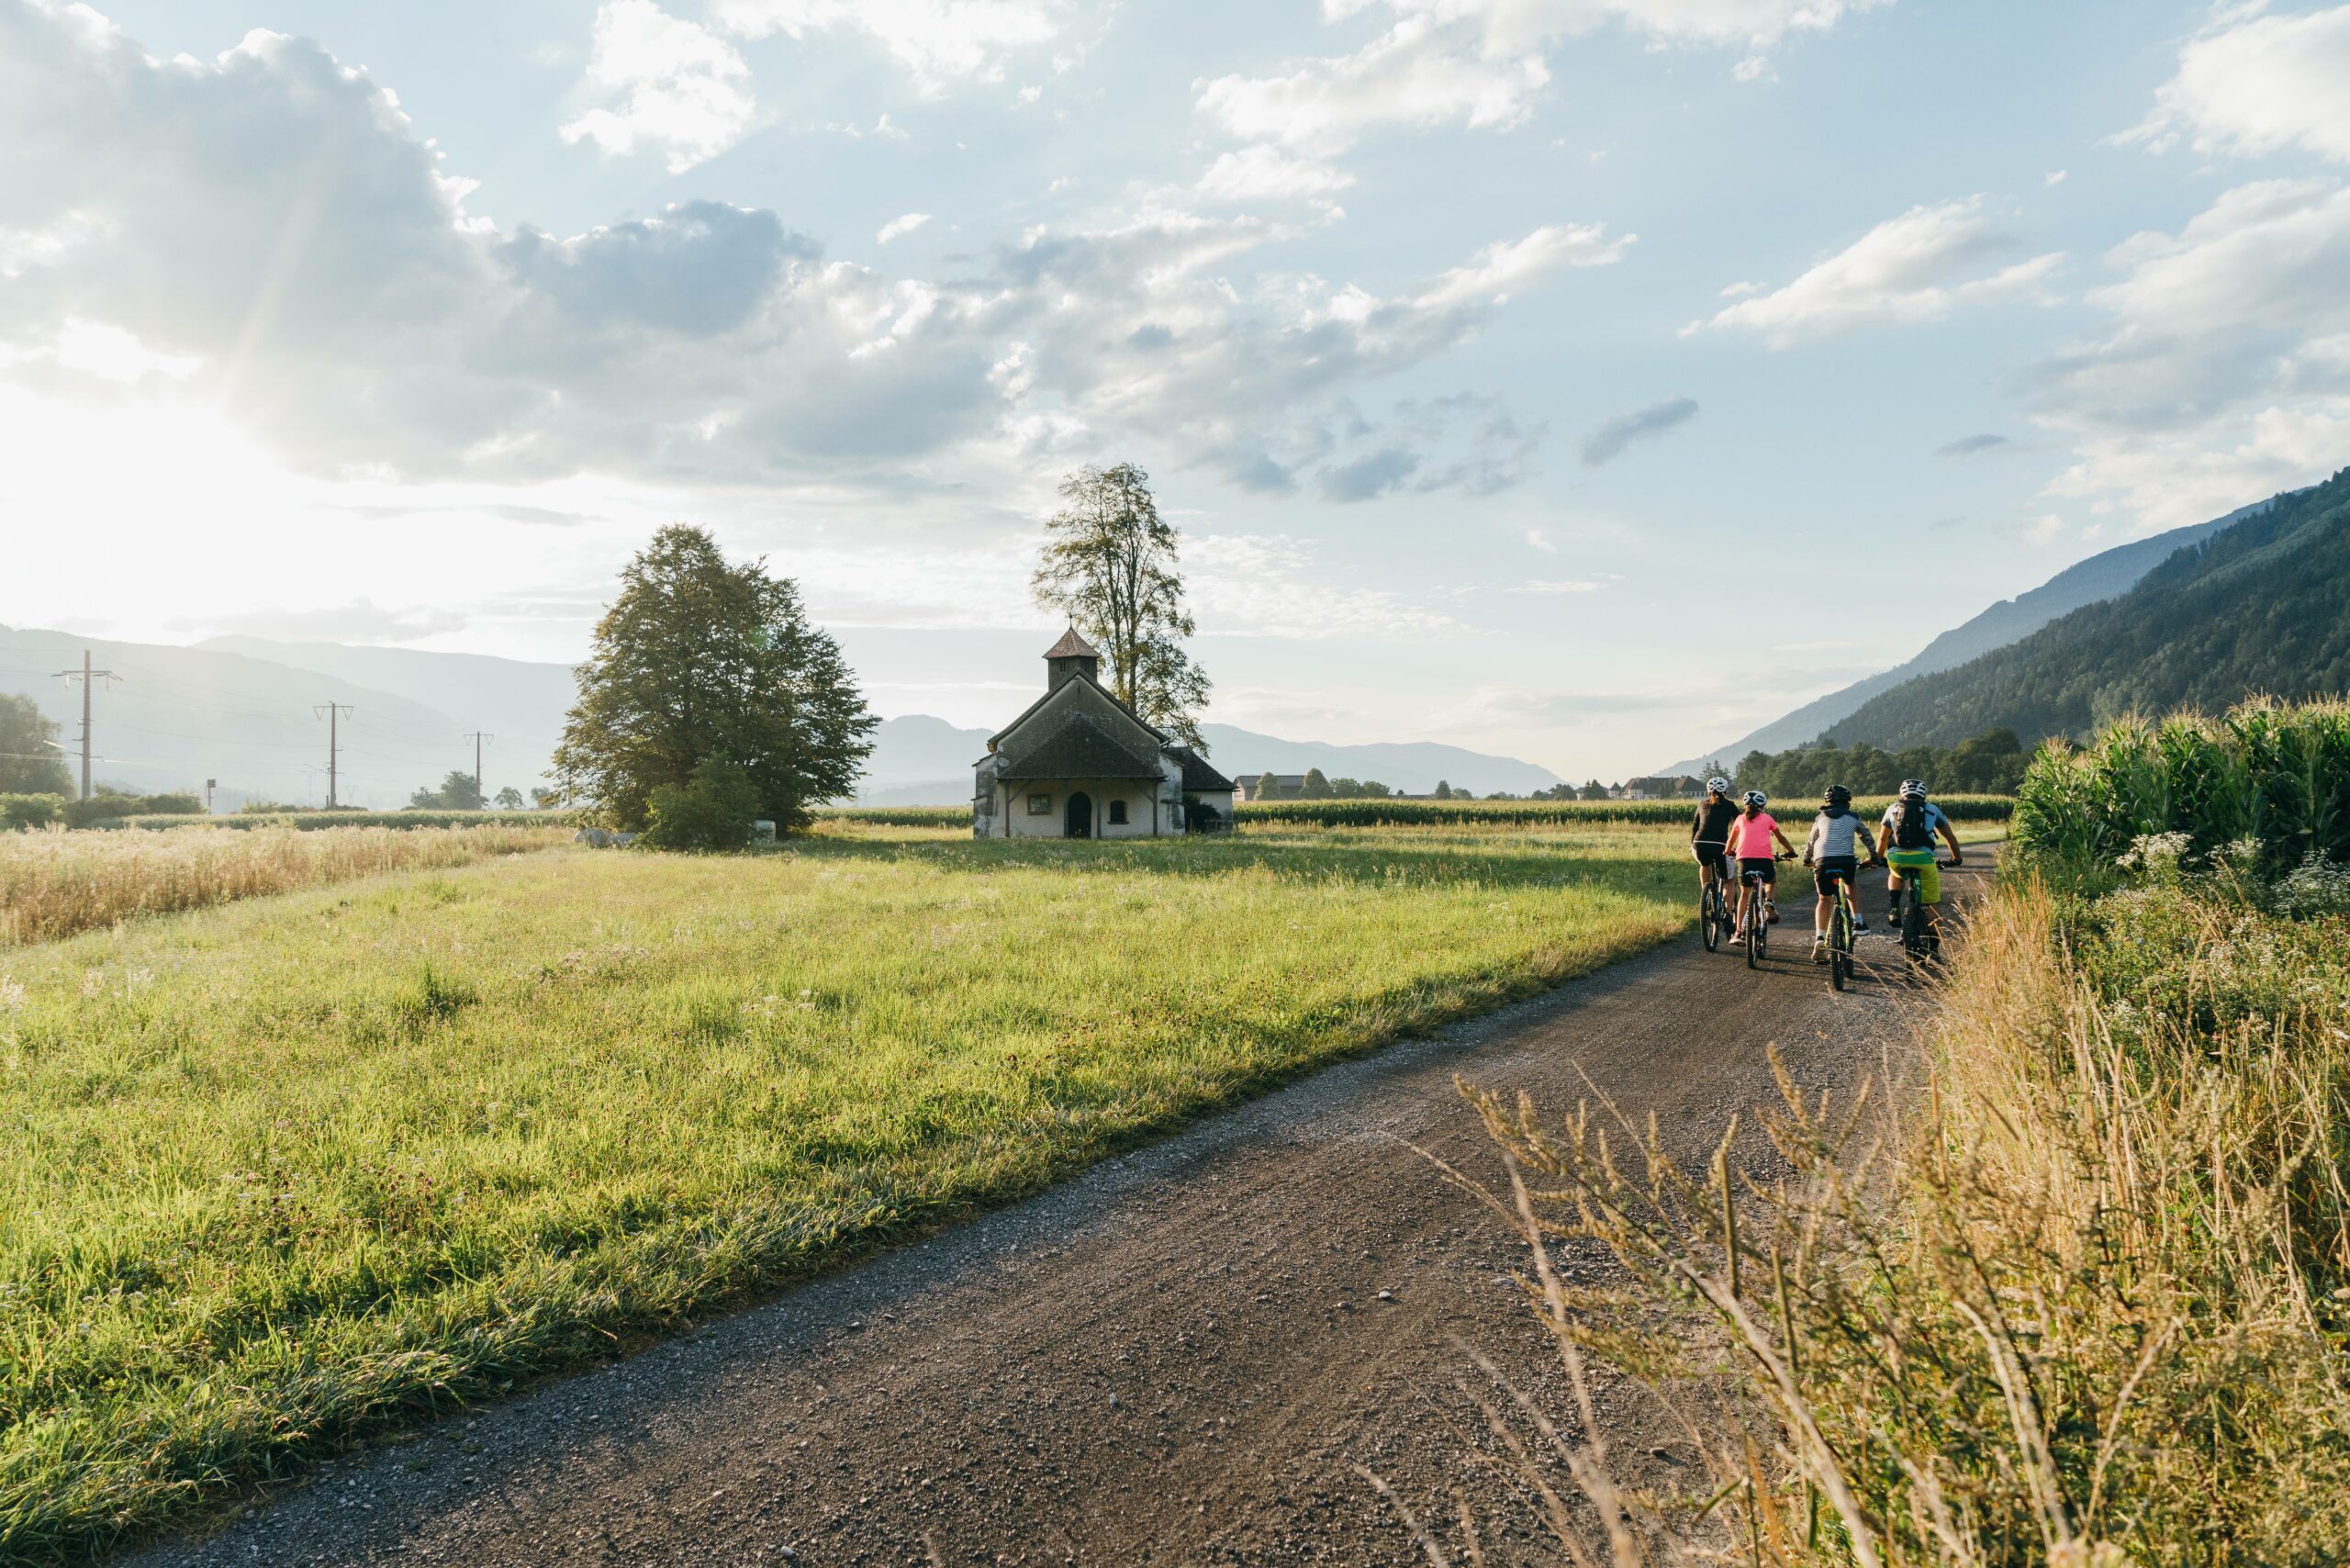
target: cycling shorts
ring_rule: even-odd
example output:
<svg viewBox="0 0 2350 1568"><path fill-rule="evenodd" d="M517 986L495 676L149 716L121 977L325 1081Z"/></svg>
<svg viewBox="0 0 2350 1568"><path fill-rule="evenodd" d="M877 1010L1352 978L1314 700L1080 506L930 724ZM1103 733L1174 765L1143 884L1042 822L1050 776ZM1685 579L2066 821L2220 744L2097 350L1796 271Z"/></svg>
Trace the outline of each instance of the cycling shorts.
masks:
<svg viewBox="0 0 2350 1568"><path fill-rule="evenodd" d="M1738 862L1738 868L1741 880L1748 875L1759 874L1766 886L1773 886L1775 882L1775 859L1770 857L1740 857Z"/></svg>
<svg viewBox="0 0 2350 1568"><path fill-rule="evenodd" d="M1921 905L1931 906L1939 903L1941 891L1940 870L1934 851L1893 849L1886 857L1890 866L1892 880L1897 883L1914 882Z"/></svg>
<svg viewBox="0 0 2350 1568"><path fill-rule="evenodd" d="M1841 880L1857 892L1858 857L1852 856L1829 856L1818 858L1814 869L1814 882L1816 892L1823 899L1831 898L1834 882Z"/></svg>
<svg viewBox="0 0 2350 1568"><path fill-rule="evenodd" d="M1719 872L1726 869L1726 846L1722 844L1710 844L1700 842L1693 842L1693 852L1697 863L1703 868L1710 868Z"/></svg>

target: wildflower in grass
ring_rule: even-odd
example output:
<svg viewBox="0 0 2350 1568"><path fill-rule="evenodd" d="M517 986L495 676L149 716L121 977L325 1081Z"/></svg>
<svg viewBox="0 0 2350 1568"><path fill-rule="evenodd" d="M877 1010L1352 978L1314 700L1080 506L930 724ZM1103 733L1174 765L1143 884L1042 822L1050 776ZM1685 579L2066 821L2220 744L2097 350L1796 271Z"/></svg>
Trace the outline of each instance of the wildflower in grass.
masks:
<svg viewBox="0 0 2350 1568"><path fill-rule="evenodd" d="M0 976L0 1012L13 1012L23 1008L27 1002L27 993L25 986L9 977Z"/></svg>

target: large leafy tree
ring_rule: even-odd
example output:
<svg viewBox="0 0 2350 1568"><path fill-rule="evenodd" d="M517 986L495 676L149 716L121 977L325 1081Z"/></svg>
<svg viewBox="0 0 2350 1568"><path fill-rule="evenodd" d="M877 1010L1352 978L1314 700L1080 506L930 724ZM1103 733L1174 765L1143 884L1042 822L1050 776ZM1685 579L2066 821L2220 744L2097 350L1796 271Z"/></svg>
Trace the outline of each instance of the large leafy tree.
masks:
<svg viewBox="0 0 2350 1568"><path fill-rule="evenodd" d="M1205 753L1197 718L1212 685L1182 646L1194 631L1180 572L1177 532L1159 515L1145 472L1129 463L1105 469L1089 466L1065 478L1059 490L1066 506L1047 523L1047 541L1031 585L1039 604L1065 615L1103 654L1112 691L1141 717Z"/></svg>
<svg viewBox="0 0 2350 1568"><path fill-rule="evenodd" d="M643 829L655 788L687 785L705 759L721 759L739 767L755 790L759 811L789 833L810 825L811 807L850 793L872 745L868 735L876 725L833 638L807 621L794 583L767 575L764 560L730 565L706 530L685 525L665 526L621 573L621 591L597 626L592 655L577 672L580 693L554 760L557 776L575 798L596 803L622 830Z"/></svg>
<svg viewBox="0 0 2350 1568"><path fill-rule="evenodd" d="M43 717L31 697L0 693L0 794L72 794L73 788L72 777L51 745L60 726Z"/></svg>

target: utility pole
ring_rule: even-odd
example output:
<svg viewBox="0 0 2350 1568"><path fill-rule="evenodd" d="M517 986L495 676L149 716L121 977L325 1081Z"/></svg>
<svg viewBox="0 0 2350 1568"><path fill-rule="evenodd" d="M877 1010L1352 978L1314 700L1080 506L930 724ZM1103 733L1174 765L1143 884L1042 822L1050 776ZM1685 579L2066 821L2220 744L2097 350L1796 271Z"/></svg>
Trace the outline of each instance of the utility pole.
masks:
<svg viewBox="0 0 2350 1568"><path fill-rule="evenodd" d="M478 731L460 738L470 739L476 744L476 762L475 776L476 795L482 797L486 804L487 799L484 789L482 756L482 745L485 741L494 741L495 736Z"/></svg>
<svg viewBox="0 0 2350 1568"><path fill-rule="evenodd" d="M83 666L79 672L71 669L54 672L59 678L70 680L78 679L82 684L82 707L80 799L86 801L91 797L92 725L92 686L95 678L120 679L114 672L92 669L92 653L85 648Z"/></svg>
<svg viewBox="0 0 2350 1568"><path fill-rule="evenodd" d="M330 723L330 756L327 770L329 780L327 810L338 809L337 778L338 721L340 712L352 711L351 705L331 702L314 706L314 714L328 717Z"/></svg>

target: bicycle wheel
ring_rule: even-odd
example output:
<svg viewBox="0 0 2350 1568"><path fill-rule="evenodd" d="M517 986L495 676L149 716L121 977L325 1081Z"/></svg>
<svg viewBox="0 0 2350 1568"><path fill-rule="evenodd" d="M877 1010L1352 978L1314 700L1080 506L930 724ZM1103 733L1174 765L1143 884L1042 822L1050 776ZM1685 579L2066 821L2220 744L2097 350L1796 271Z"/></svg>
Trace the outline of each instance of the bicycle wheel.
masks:
<svg viewBox="0 0 2350 1568"><path fill-rule="evenodd" d="M1701 932L1705 949L1710 953L1718 950L1722 935L1720 921L1721 900L1715 885L1709 885L1701 894Z"/></svg>
<svg viewBox="0 0 2350 1568"><path fill-rule="evenodd" d="M1925 938L1922 908L1914 890L1904 889L1901 919L1902 942L1908 959L1914 966L1923 961L1925 955Z"/></svg>
<svg viewBox="0 0 2350 1568"><path fill-rule="evenodd" d="M1845 990L1852 972L1852 937L1850 905L1841 895L1841 887L1830 924L1829 954L1831 988L1839 992Z"/></svg>
<svg viewBox="0 0 2350 1568"><path fill-rule="evenodd" d="M1763 951L1765 924L1759 885L1754 890L1746 919L1746 959L1750 969L1758 968Z"/></svg>

